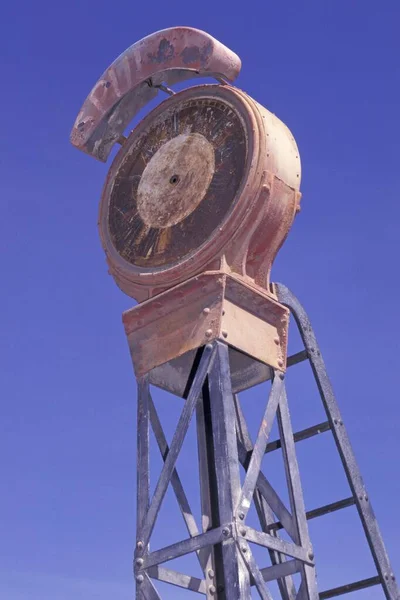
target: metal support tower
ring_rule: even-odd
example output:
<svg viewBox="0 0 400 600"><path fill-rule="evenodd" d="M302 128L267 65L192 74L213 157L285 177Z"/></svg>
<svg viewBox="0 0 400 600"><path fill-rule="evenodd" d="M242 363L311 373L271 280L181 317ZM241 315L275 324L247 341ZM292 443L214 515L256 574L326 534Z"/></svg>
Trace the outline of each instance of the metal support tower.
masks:
<svg viewBox="0 0 400 600"><path fill-rule="evenodd" d="M398 600L400 596L373 510L351 447L314 333L304 309L287 288L279 284L275 288L279 301L289 308L296 322L304 344L304 350L288 359L288 367L306 359L310 363L327 417L325 422L293 434L283 372L274 369L271 389L256 441L252 444L238 397L232 393L227 344L217 340L199 349L188 383L184 406L169 448L150 394L149 373L138 379L137 532L134 566L136 582L136 599L161 599L152 580L159 580L219 600L248 600L253 586L263 600L273 600L267 583L276 579L281 600L325 600L375 585L381 585L387 600ZM309 538L307 521L354 504L357 508L377 571L370 578L318 593L313 550ZM294 443L329 430L332 434L351 490L351 496L306 513ZM176 462L193 415L196 414L202 514L202 527L197 526L176 468ZM187 539L155 551L150 551L149 541L169 483L173 488L189 534ZM261 470L263 454L282 448L291 507L286 506ZM164 462L153 497L149 498L149 431L151 425ZM189 553L196 553L203 575L201 579L169 569L163 563ZM265 548L271 566L258 565L252 551L252 543ZM260 521L259 531L246 524L246 516L253 501ZM269 435L276 417L281 438L270 442ZM242 486L239 474L240 463L247 473ZM290 542L278 536L282 528L289 535ZM292 576L299 572L301 583L296 587Z"/></svg>

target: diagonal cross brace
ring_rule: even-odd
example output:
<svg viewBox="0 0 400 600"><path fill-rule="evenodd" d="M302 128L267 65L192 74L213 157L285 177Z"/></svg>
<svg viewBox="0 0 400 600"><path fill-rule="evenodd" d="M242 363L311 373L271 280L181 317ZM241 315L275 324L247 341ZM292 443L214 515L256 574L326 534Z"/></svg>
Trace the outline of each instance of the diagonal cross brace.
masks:
<svg viewBox="0 0 400 600"><path fill-rule="evenodd" d="M214 346L210 344L204 347L203 353L184 406L171 444L170 450L167 456L157 483L153 497L141 528L138 532L138 536L144 548L146 547L154 527L158 512L174 470L176 462L189 426L192 415L201 392L202 386L212 362Z"/></svg>
<svg viewBox="0 0 400 600"><path fill-rule="evenodd" d="M259 518L262 531L268 532L268 526L274 522L273 512L284 515L288 533L289 531L293 541L297 541L297 534L294 528L292 517L272 487L260 471L254 498L255 507ZM295 600L296 590L291 573L285 571L287 563L285 556L274 550L268 549L272 565L271 569L275 569L278 586L283 600ZM246 422L241 407L238 395L235 395L236 427L237 431L239 458L245 470L248 468L253 447ZM273 531L272 535L279 537L277 532ZM283 577L278 577L281 572L286 575ZM265 484L262 489L263 493L261 493L261 483ZM265 498L269 497L269 503Z"/></svg>
<svg viewBox="0 0 400 600"><path fill-rule="evenodd" d="M283 384L283 374L275 371L274 377L267 405L258 434L251 456L244 483L241 492L240 499L238 505L238 511L240 511L240 518L244 520L249 510L259 475L269 436L281 396Z"/></svg>
<svg viewBox="0 0 400 600"><path fill-rule="evenodd" d="M197 536L200 532L198 528L182 484L176 469L174 468L171 477L171 483L182 515L188 532L191 537ZM159 449L165 463L170 450L161 424L151 396L150 395L149 401L150 421ZM201 550L196 552L201 567L204 574L206 569L208 552L206 554Z"/></svg>

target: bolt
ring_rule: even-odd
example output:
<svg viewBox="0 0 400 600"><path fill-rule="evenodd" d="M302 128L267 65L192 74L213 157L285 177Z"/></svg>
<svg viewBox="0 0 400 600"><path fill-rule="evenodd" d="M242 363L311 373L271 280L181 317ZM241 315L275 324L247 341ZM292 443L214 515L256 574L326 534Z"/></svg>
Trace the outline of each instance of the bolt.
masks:
<svg viewBox="0 0 400 600"><path fill-rule="evenodd" d="M280 358L280 360L278 360L278 365L279 367L283 367L283 362Z"/></svg>
<svg viewBox="0 0 400 600"><path fill-rule="evenodd" d="M136 564L138 567L142 566L144 561L143 562L143 558L140 558L136 559Z"/></svg>
<svg viewBox="0 0 400 600"><path fill-rule="evenodd" d="M208 572L208 576L211 578L213 578L215 574L213 569L209 569Z"/></svg>
<svg viewBox="0 0 400 600"><path fill-rule="evenodd" d="M309 559L312 560L314 559L314 555L312 551L311 550L308 554Z"/></svg>
<svg viewBox="0 0 400 600"><path fill-rule="evenodd" d="M143 543L142 541L138 541L137 544L137 549L141 550L142 548L143 550Z"/></svg>
<svg viewBox="0 0 400 600"><path fill-rule="evenodd" d="M229 534L229 530L228 528L224 528L222 529L222 533L224 536L228 536Z"/></svg>
<svg viewBox="0 0 400 600"><path fill-rule="evenodd" d="M143 582L144 580L143 574L142 576L141 574L137 576L136 579L137 583L139 583L139 584Z"/></svg>
<svg viewBox="0 0 400 600"><path fill-rule="evenodd" d="M214 585L210 585L212 586L209 586L209 591L211 594L215 594L216 590L216 587Z"/></svg>
<svg viewBox="0 0 400 600"><path fill-rule="evenodd" d="M211 336L213 332L212 329L207 329L205 333L206 337L210 337Z"/></svg>
<svg viewBox="0 0 400 600"><path fill-rule="evenodd" d="M243 527L240 531L240 532L242 536L246 536L246 529L244 528Z"/></svg>
<svg viewBox="0 0 400 600"><path fill-rule="evenodd" d="M241 547L242 552L245 553L247 552L247 547L243 545Z"/></svg>
<svg viewBox="0 0 400 600"><path fill-rule="evenodd" d="M274 338L274 343L277 345L281 344L280 343L280 341L278 337Z"/></svg>
<svg viewBox="0 0 400 600"><path fill-rule="evenodd" d="M279 376L281 380L284 380L285 376L284 373L280 373Z"/></svg>
<svg viewBox="0 0 400 600"><path fill-rule="evenodd" d="M210 312L210 308L207 307L203 309L203 313L205 314L209 314Z"/></svg>
<svg viewBox="0 0 400 600"><path fill-rule="evenodd" d="M244 514L243 512L240 512L239 511L238 516L240 520L244 520L245 515Z"/></svg>
<svg viewBox="0 0 400 600"><path fill-rule="evenodd" d="M224 338L225 336L225 339L228 335L228 332L226 330L222 330L222 334Z"/></svg>

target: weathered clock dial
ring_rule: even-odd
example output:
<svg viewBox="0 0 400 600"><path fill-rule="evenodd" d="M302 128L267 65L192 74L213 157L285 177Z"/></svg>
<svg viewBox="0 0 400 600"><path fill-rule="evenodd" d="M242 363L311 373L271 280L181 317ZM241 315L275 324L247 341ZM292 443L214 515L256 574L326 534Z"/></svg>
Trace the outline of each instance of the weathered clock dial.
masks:
<svg viewBox="0 0 400 600"><path fill-rule="evenodd" d="M124 146L119 163L108 189L108 229L111 242L118 254L131 265L145 269L161 268L178 262L188 257L205 243L224 220L234 205L246 170L248 150L245 124L237 109L227 101L203 94L199 97L174 102L166 101L165 108L152 119L150 114L146 127L131 134Z"/></svg>

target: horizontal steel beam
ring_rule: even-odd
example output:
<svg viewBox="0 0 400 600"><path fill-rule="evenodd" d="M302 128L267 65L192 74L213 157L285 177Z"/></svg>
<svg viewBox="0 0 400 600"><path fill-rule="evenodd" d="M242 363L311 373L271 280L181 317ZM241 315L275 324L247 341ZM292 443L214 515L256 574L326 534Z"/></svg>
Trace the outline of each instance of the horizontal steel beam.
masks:
<svg viewBox="0 0 400 600"><path fill-rule="evenodd" d="M323 506L310 511L306 512L306 516L307 520L310 520L326 514L330 513L346 508L355 504L355 499L351 495L351 497L329 504ZM268 531L276 531L284 528L280 522L276 522L268 526Z"/></svg>
<svg viewBox="0 0 400 600"><path fill-rule="evenodd" d="M305 349L301 351L288 357L287 360L287 367L289 367L304 361L308 359L309 358L308 353Z"/></svg>
<svg viewBox="0 0 400 600"><path fill-rule="evenodd" d="M377 585L381 583L379 576L376 576L371 578L362 580L349 584L348 584L319 593L319 600L325 600L352 592L359 590Z"/></svg>
<svg viewBox="0 0 400 600"><path fill-rule="evenodd" d="M294 441L297 442L301 441L330 430L330 425L328 421L326 421L311 427L305 429L298 432L294 433ZM281 440L276 440L267 444L266 453L276 450L281 448Z"/></svg>
<svg viewBox="0 0 400 600"><path fill-rule="evenodd" d="M154 579L161 581L189 590L206 595L206 581L192 576L177 572L173 570L162 567L158 565L155 565L147 570L149 576Z"/></svg>
<svg viewBox="0 0 400 600"><path fill-rule="evenodd" d="M198 550L206 546L212 546L222 541L222 539L228 539L232 534L230 526L219 527L198 535L181 541L158 550L152 552L143 558L142 568L145 569L150 567L179 557Z"/></svg>

